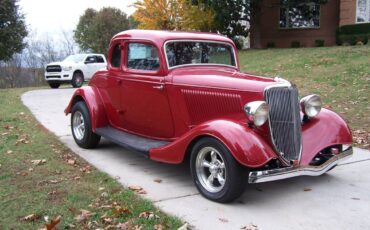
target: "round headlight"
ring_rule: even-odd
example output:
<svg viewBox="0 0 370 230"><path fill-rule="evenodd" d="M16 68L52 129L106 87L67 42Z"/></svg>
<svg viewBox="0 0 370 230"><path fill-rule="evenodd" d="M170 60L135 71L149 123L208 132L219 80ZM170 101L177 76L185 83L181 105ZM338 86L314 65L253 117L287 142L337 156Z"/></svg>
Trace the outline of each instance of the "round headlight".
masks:
<svg viewBox="0 0 370 230"><path fill-rule="evenodd" d="M245 112L249 121L254 123L254 125L259 126L261 126L267 121L269 112L269 108L268 104L264 101L255 101L247 104L244 107Z"/></svg>
<svg viewBox="0 0 370 230"><path fill-rule="evenodd" d="M301 102L301 106L302 112L310 118L312 118L316 116L320 113L322 107L322 103L321 98L317 95L310 95L301 99L300 104Z"/></svg>

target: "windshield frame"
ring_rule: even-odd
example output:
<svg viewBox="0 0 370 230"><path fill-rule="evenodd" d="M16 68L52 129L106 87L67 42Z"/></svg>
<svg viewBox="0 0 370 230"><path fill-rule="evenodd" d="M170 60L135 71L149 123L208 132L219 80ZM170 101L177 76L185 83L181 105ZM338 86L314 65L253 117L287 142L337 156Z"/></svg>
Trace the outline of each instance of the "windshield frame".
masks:
<svg viewBox="0 0 370 230"><path fill-rule="evenodd" d="M237 54L233 45L227 42L216 41L212 40L202 40L184 39L178 39L174 40L167 40L164 44L163 48L165 57L166 63L168 70L169 70L181 67L190 66L223 66L237 69L239 68L239 64L237 58ZM198 63L186 64L178 65L170 67L168 59L166 50L168 43L172 43L173 42L193 42L210 43L223 44L221 45L229 46L231 49L233 54L235 65L220 64L214 63Z"/></svg>
<svg viewBox="0 0 370 230"><path fill-rule="evenodd" d="M77 63L85 61L85 60L88 55L89 54L73 54L68 56L61 62L73 62ZM79 61L73 60L66 60L71 57L73 56L78 56L83 57L78 60Z"/></svg>

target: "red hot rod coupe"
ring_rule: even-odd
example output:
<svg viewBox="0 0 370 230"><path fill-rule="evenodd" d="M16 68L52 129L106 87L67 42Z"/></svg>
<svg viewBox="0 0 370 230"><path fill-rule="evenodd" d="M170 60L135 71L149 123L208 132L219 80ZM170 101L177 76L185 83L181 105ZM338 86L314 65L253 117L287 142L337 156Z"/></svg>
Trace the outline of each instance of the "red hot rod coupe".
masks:
<svg viewBox="0 0 370 230"><path fill-rule="evenodd" d="M71 114L71 129L75 141L81 148L92 148L97 146L101 136L127 148L143 154L153 160L162 162L178 164L189 158L192 176L196 187L203 196L216 202L229 202L241 195L247 183L258 183L305 175L310 176L318 176L330 170L353 153L351 132L343 119L335 113L322 107L321 98L316 95L309 95L299 100L298 90L293 84L280 78L273 79L241 73L235 45L230 39L216 34L155 31L141 30L132 30L119 33L112 38L109 49L107 69L97 72L87 86L76 90L64 113Z"/></svg>

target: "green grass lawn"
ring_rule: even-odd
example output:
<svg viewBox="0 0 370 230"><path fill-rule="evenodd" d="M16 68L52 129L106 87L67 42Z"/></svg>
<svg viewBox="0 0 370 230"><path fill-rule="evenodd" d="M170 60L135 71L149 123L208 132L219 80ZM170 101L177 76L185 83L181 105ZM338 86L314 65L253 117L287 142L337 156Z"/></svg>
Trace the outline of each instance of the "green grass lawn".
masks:
<svg viewBox="0 0 370 230"><path fill-rule="evenodd" d="M279 76L291 81L299 87L300 95L303 96L313 93L320 95L322 98L325 106L339 113L349 124L353 132L355 145L362 147L369 148L370 138L370 106L369 102L370 90L370 46L352 46L348 47L328 47L318 48L284 49L251 50L239 52L241 69L245 72L272 77Z"/></svg>
<svg viewBox="0 0 370 230"><path fill-rule="evenodd" d="M43 227L53 219L61 215L60 222L57 226L58 229L117 229L117 225L121 224L122 229L138 229L176 229L182 225L179 219L166 215L156 208L148 201L141 198L131 190L125 189L117 182L104 173L100 172L78 157L57 140L55 136L43 128L34 118L29 111L20 101L20 94L31 89L22 89L0 90L0 229L39 229Z"/></svg>

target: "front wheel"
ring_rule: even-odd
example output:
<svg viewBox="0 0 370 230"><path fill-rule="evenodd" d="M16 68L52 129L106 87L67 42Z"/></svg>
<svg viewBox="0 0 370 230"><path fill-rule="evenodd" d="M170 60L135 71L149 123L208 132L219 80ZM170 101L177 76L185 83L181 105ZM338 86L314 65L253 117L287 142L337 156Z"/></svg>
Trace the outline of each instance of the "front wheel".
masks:
<svg viewBox="0 0 370 230"><path fill-rule="evenodd" d="M75 88L79 88L83 85L84 79L84 77L82 73L78 72L77 72L73 74L72 82L72 86Z"/></svg>
<svg viewBox="0 0 370 230"><path fill-rule="evenodd" d="M88 149L93 148L97 146L99 142L101 137L93 132L91 126L91 121L90 114L86 105L83 101L80 101L73 105L71 116L71 127L73 136L75 141L80 147Z"/></svg>
<svg viewBox="0 0 370 230"><path fill-rule="evenodd" d="M61 84L57 82L49 82L49 86L54 89L59 88Z"/></svg>
<svg viewBox="0 0 370 230"><path fill-rule="evenodd" d="M206 137L198 141L194 146L191 153L191 158L190 160L192 177L197 188L202 195L208 199L218 202L225 203L233 201L243 193L247 179L245 175L246 170L237 162L226 147L220 142L214 138Z"/></svg>

